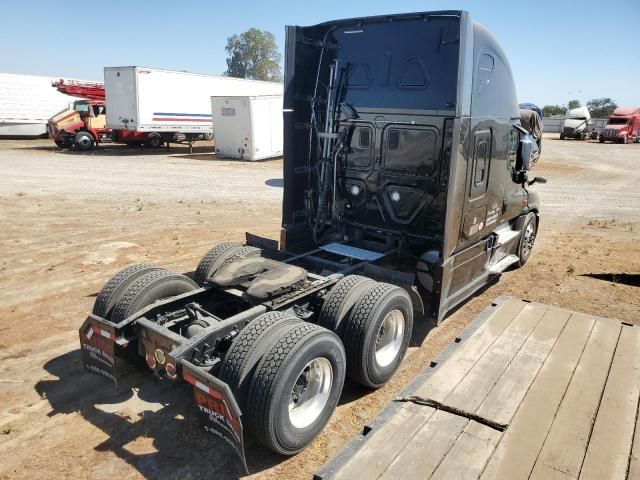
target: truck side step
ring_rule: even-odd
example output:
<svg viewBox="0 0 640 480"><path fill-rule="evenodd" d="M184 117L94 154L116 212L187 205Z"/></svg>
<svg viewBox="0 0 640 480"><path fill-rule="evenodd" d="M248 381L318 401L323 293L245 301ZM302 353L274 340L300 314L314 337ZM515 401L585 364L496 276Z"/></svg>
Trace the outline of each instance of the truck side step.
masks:
<svg viewBox="0 0 640 480"><path fill-rule="evenodd" d="M515 255L511 254L503 258L493 265L489 266L488 272L492 274L498 274L504 271L510 266L518 261L519 257Z"/></svg>

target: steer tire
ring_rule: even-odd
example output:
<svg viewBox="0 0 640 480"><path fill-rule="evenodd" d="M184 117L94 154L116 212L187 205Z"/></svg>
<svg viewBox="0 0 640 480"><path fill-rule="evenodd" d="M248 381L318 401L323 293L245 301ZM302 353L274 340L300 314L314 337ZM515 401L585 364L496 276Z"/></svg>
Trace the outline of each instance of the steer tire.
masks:
<svg viewBox="0 0 640 480"><path fill-rule="evenodd" d="M202 257L194 273L194 279L198 285L203 286L208 278L221 266L223 261L231 255L237 250L243 246L239 243L235 242L224 242L213 247Z"/></svg>
<svg viewBox="0 0 640 480"><path fill-rule="evenodd" d="M233 392L241 410L245 409L248 389L256 367L264 354L279 337L279 332L290 325L300 323L299 318L287 313L274 311L263 314L252 321L243 329L233 341L223 360L219 375L220 380L228 384Z"/></svg>
<svg viewBox="0 0 640 480"><path fill-rule="evenodd" d="M412 304L409 294L400 287L385 283L375 283L361 297L350 313L345 323L345 329L342 337L347 357L347 375L354 381L368 388L375 389L383 385L396 371L405 355L411 336L413 324L413 313ZM390 332L397 332L397 341L393 343L397 349L389 347L387 356L382 358L383 350L378 355L376 348L380 341L385 340L384 333L390 329L384 329L383 324L388 317L390 324L398 326ZM394 318L398 322L393 324Z"/></svg>
<svg viewBox="0 0 640 480"><path fill-rule="evenodd" d="M113 308L111 322L118 323L145 307L157 301L175 296L197 289L198 285L186 276L165 270L148 272L129 285Z"/></svg>
<svg viewBox="0 0 640 480"><path fill-rule="evenodd" d="M376 281L369 278L357 275L349 275L338 281L327 294L324 299L318 318L317 324L326 328L336 333L341 336L344 329L344 320L366 289Z"/></svg>
<svg viewBox="0 0 640 480"><path fill-rule="evenodd" d="M517 250L518 261L514 264L517 268L521 267L525 265L529 258L534 245L535 239L537 235L538 223L535 213L531 212L527 214L527 215L523 223ZM530 226L534 230L530 231Z"/></svg>
<svg viewBox="0 0 640 480"><path fill-rule="evenodd" d="M165 270L153 264L135 264L127 267L121 270L112 277L104 286L96 298L92 312L93 314L106 319L110 318L113 306L117 303L125 290L136 280L143 275L152 271Z"/></svg>
<svg viewBox="0 0 640 480"><path fill-rule="evenodd" d="M74 140L74 144L79 151L88 151L93 149L95 145L95 140L92 134L88 132L84 131L80 131L75 134Z"/></svg>
<svg viewBox="0 0 640 480"><path fill-rule="evenodd" d="M320 326L302 321L279 332L279 338L263 356L254 373L248 394L250 400L245 407L245 419L248 430L258 442L278 453L285 455L293 455L307 446L322 430L329 420L340 398L345 378L345 354L343 345L336 334ZM303 401L306 390L304 376L311 373L308 368L311 363L322 366L313 373L324 372L324 375L311 375L306 378L312 383L320 377L324 379L320 384L324 393L318 401L306 403L312 407L307 415L294 415L290 411L290 402L294 402L294 386L296 390L296 401Z"/></svg>

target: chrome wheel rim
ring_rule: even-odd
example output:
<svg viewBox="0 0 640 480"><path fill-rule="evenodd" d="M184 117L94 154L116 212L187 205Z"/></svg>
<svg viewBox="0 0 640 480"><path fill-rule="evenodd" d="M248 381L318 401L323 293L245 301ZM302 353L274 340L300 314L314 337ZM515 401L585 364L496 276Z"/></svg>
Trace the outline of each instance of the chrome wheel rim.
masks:
<svg viewBox="0 0 640 480"><path fill-rule="evenodd" d="M529 223L526 228L524 233L522 247L522 254L524 258L528 258L532 250L536 235L535 230L533 223Z"/></svg>
<svg viewBox="0 0 640 480"><path fill-rule="evenodd" d="M385 367L391 364L396 358L401 348L404 336L405 326L405 319L403 313L399 310L395 309L388 313L378 329L376 340L375 355L376 362L380 367Z"/></svg>
<svg viewBox="0 0 640 480"><path fill-rule="evenodd" d="M312 360L307 363L298 376L290 395L288 408L289 420L294 427L299 429L307 427L317 420L327 404L330 394L333 382L333 370L331 364L328 359L322 357Z"/></svg>

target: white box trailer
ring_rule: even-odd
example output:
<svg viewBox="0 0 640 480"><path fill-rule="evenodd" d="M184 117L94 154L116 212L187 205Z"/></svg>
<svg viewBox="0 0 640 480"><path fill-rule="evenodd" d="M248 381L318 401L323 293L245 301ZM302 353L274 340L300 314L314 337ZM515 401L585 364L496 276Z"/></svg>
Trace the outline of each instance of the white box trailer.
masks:
<svg viewBox="0 0 640 480"><path fill-rule="evenodd" d="M283 155L283 95L265 95L261 96L211 96L211 108L216 152L219 156L254 161Z"/></svg>
<svg viewBox="0 0 640 480"><path fill-rule="evenodd" d="M59 92L52 86L52 82L61 78L55 77L2 73L0 73L0 137L36 137L46 135L46 125L49 118L70 105L76 98Z"/></svg>
<svg viewBox="0 0 640 480"><path fill-rule="evenodd" d="M190 141L210 137L213 132L210 107L210 97L214 95L249 95L282 94L284 88L280 83L257 81L218 76L131 66L109 67L104 68L107 114L107 127L116 130L154 134L159 134L165 142L183 139Z"/></svg>

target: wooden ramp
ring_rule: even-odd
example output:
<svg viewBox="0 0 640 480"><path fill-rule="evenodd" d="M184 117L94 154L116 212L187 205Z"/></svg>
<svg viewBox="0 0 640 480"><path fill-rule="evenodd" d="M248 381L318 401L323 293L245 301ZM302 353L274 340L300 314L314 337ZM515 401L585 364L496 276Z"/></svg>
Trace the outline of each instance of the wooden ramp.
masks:
<svg viewBox="0 0 640 480"><path fill-rule="evenodd" d="M627 479L640 479L640 427L638 420L640 389L640 328L609 319L594 317L541 304L501 297L485 312L411 385L340 455L323 467L314 478L342 480L369 479Z"/></svg>

